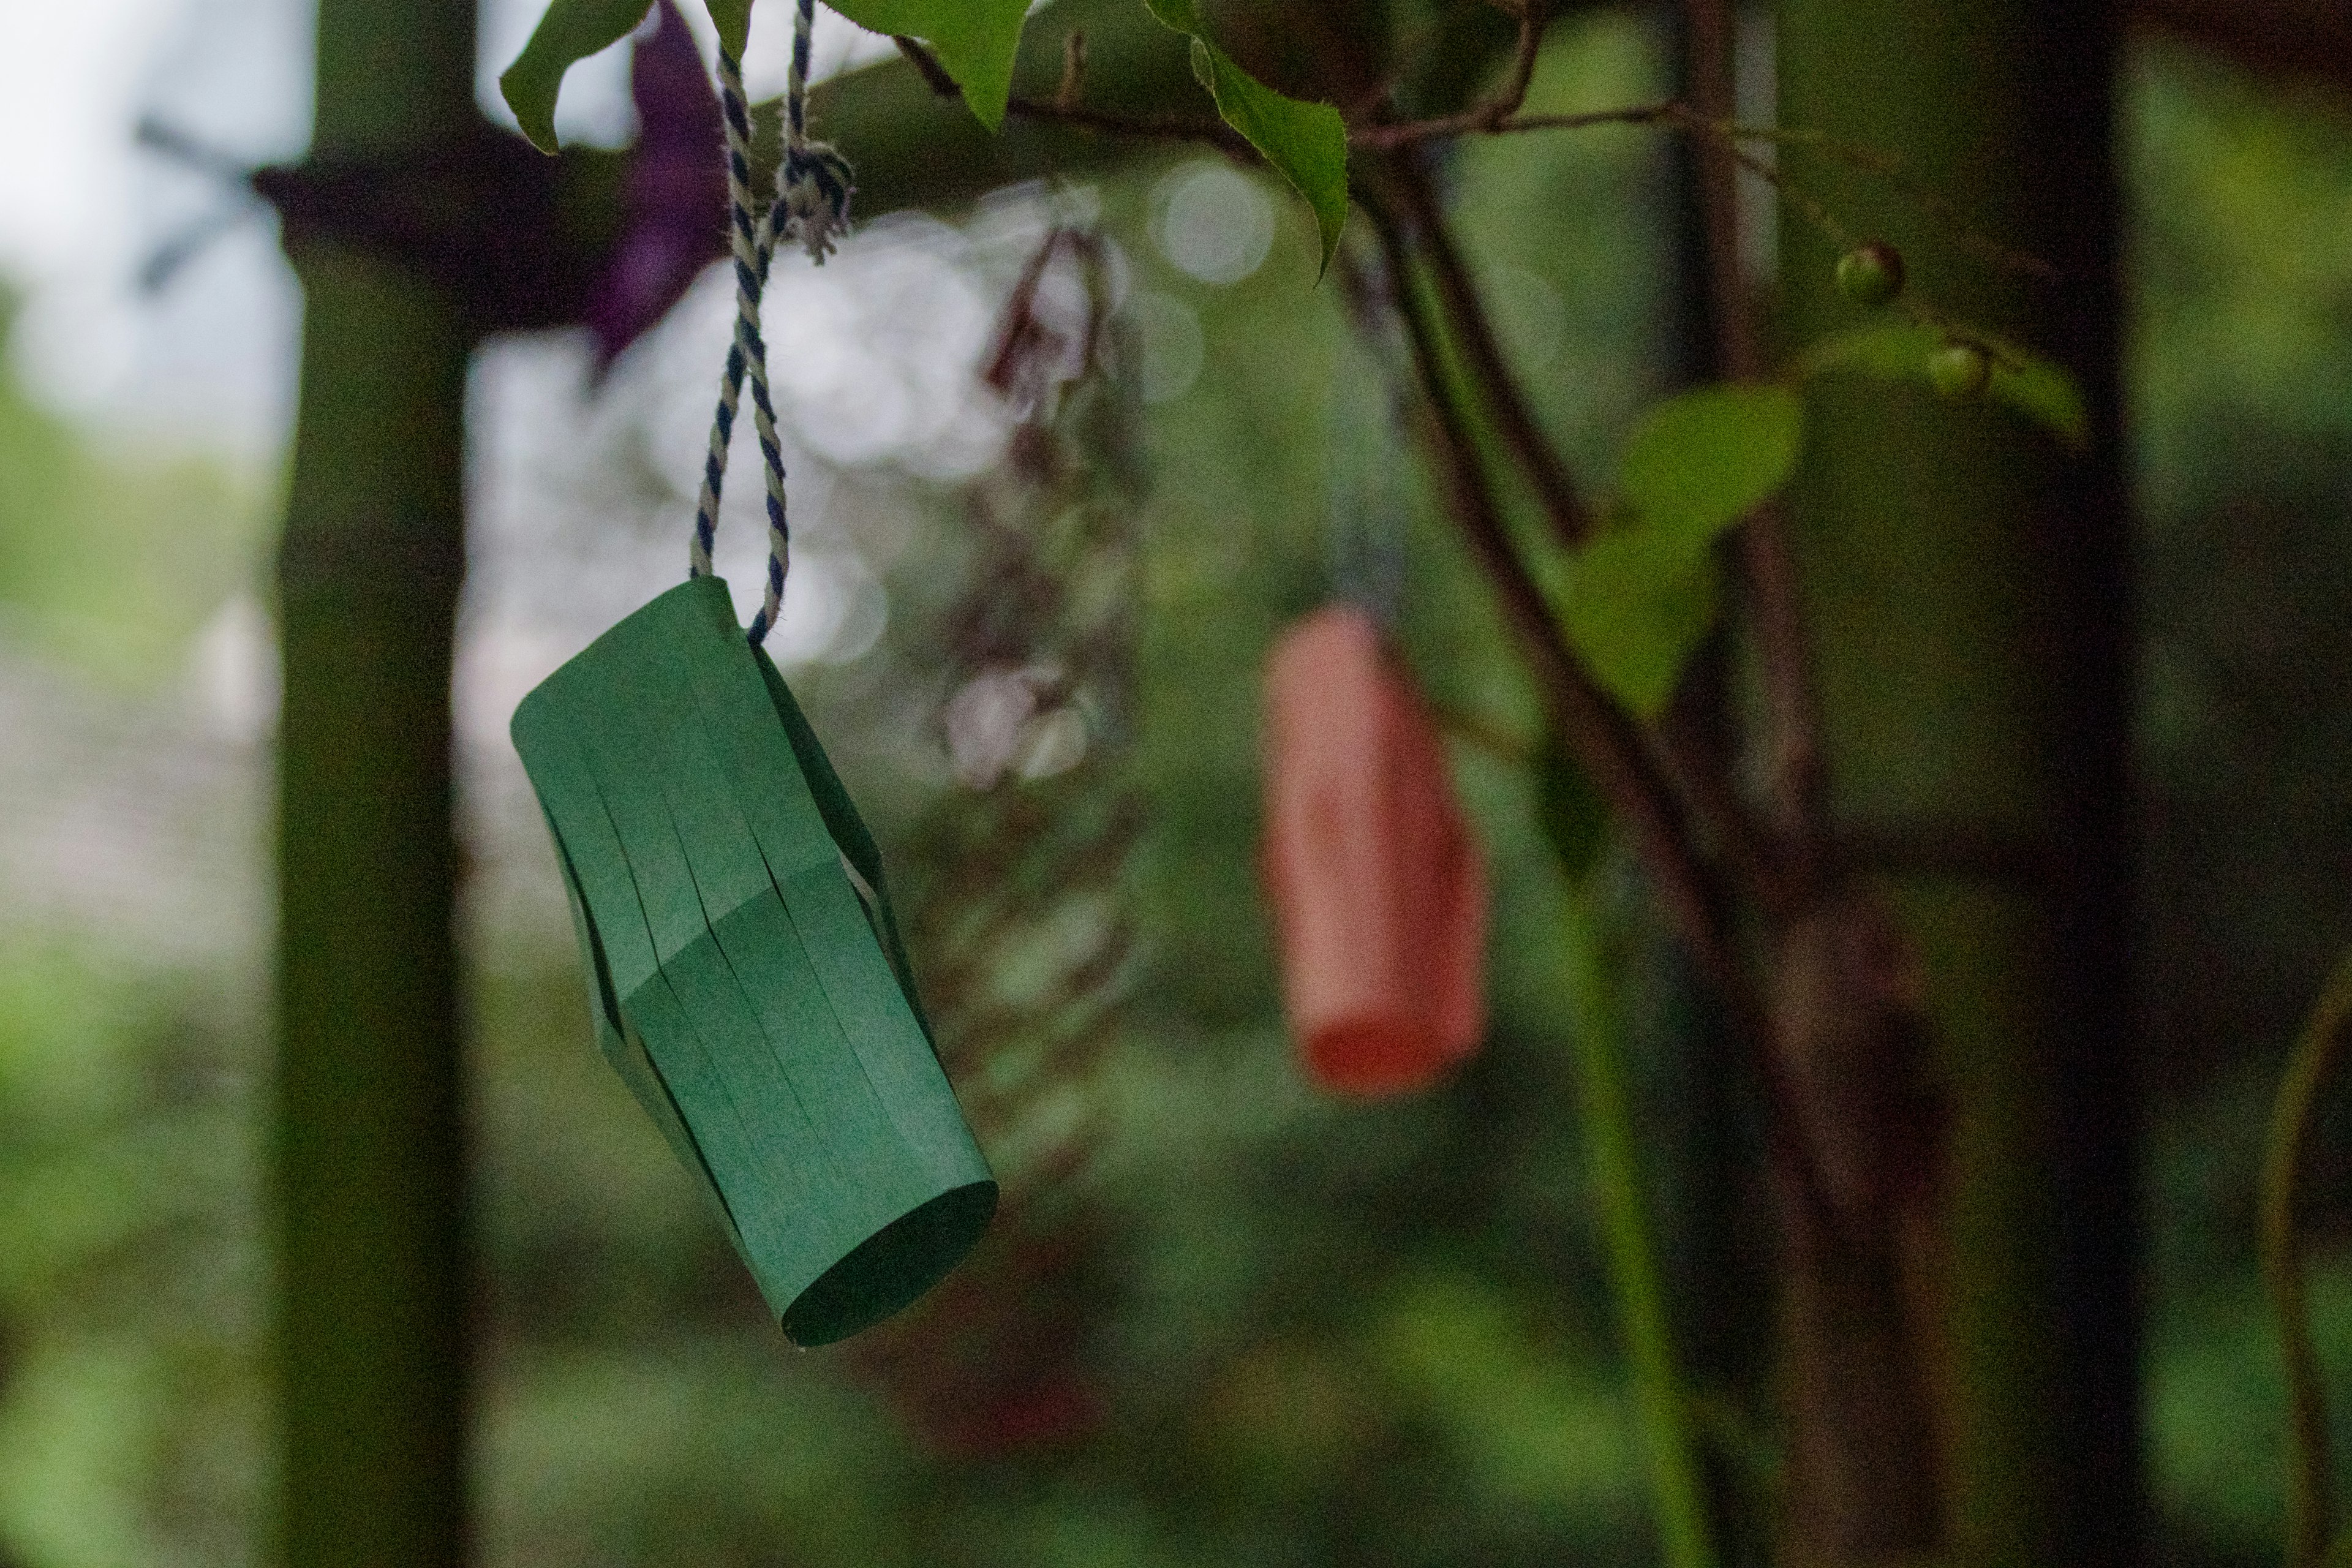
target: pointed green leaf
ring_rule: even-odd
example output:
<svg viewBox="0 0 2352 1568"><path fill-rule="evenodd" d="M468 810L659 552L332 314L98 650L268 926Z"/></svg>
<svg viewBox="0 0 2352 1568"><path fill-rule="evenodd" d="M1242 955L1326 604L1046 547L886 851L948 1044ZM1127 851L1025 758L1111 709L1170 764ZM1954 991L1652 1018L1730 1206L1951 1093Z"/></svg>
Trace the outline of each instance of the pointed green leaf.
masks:
<svg viewBox="0 0 2352 1568"><path fill-rule="evenodd" d="M1981 345L1992 362L1987 395L2041 425L2077 449L2089 446L2088 418L2079 387L2067 371L2052 361L1998 336L1971 328L1950 329L1916 322L1871 325L1832 334L1816 342L1799 358L1795 369L1800 379L1842 369L1888 379L1927 382L1932 354L1955 338Z"/></svg>
<svg viewBox="0 0 2352 1568"><path fill-rule="evenodd" d="M2073 448L2086 449L2090 444L2088 419L2081 393L2072 375L2056 363L2008 343L1992 343L1992 376L1987 395L2058 435Z"/></svg>
<svg viewBox="0 0 2352 1568"><path fill-rule="evenodd" d="M1712 627L1718 603L1712 552L1662 529L1635 525L1601 534L1578 552L1560 574L1554 600L1569 636L1598 682L1638 718L1652 719L1664 710L1685 665Z"/></svg>
<svg viewBox="0 0 2352 1568"><path fill-rule="evenodd" d="M1815 342L1796 360L1795 372L1800 380L1830 372L1843 370L1889 379L1925 379L1927 359L1946 342L1946 334L1937 329L1915 322L1883 322L1830 334Z"/></svg>
<svg viewBox="0 0 2352 1568"><path fill-rule="evenodd" d="M553 153L559 150L552 117L562 77L573 63L607 48L632 32L648 13L647 0L553 0L520 56L499 79L501 92L528 139L544 153Z"/></svg>
<svg viewBox="0 0 2352 1568"><path fill-rule="evenodd" d="M1205 75L1222 117L1271 163L1306 200L1316 217L1320 243L1319 274L1334 255L1349 210L1346 129L1339 111L1328 104L1304 102L1287 98L1256 82L1219 51L1196 37L1193 45L1196 75Z"/></svg>
<svg viewBox="0 0 2352 1568"><path fill-rule="evenodd" d="M1199 37L1205 31L1193 0L1145 0L1146 6L1158 20L1173 30Z"/></svg>
<svg viewBox="0 0 2352 1568"><path fill-rule="evenodd" d="M1600 685L1639 718L1654 718L1671 699L1685 667L1712 628L1718 606L1713 547L1721 535L1785 485L1795 467L1801 425L1801 399L1786 385L1705 386L1673 397L1650 410L1632 436L1621 463L1622 502L1611 525L1556 566L1546 587L1570 640Z"/></svg>
<svg viewBox="0 0 2352 1568"><path fill-rule="evenodd" d="M961 89L973 114L992 132L1001 125L1009 99L1014 59L1028 5L1027 0L827 0L834 9L860 26L881 34L911 37L926 41Z"/></svg>
<svg viewBox="0 0 2352 1568"><path fill-rule="evenodd" d="M751 0L705 0L706 8L717 31L721 46L740 62L746 51Z"/></svg>
<svg viewBox="0 0 2352 1568"><path fill-rule="evenodd" d="M1339 112L1329 105L1292 100L1257 82L1207 40L1193 0L1144 0L1153 16L1172 29L1192 36L1193 72L1213 97L1221 117L1270 163L1307 201L1316 218L1320 242L1320 268L1328 269L1348 215L1347 132Z"/></svg>
<svg viewBox="0 0 2352 1568"><path fill-rule="evenodd" d="M1692 544L1705 544L1785 486L1796 462L1801 427L1801 402L1794 391L1782 385L1709 385L1679 395L1651 409L1633 434L1621 464L1620 487L1644 528L1666 530Z"/></svg>

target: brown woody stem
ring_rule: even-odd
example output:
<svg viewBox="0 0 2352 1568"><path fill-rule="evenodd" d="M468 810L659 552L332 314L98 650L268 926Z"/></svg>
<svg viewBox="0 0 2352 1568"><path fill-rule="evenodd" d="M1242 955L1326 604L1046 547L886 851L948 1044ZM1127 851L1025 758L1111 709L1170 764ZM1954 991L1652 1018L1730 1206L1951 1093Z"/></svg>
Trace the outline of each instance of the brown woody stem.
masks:
<svg viewBox="0 0 2352 1568"><path fill-rule="evenodd" d="M1559 458L1537 424L1522 388L1505 359L1472 278L1463 262L1425 174L1411 155L1386 159L1382 168L1412 225L1447 318L1447 325L1460 347L1500 437L1532 485L1556 536L1566 545L1579 543L1591 533L1591 520Z"/></svg>
<svg viewBox="0 0 2352 1568"><path fill-rule="evenodd" d="M1737 1034L1747 1043L1770 1103L1768 1123L1776 1162L1807 1214L1826 1215L1825 1200L1811 1160L1798 1139L1793 1092L1770 1046L1769 1020L1734 940L1729 900L1700 858L1681 802L1649 754L1633 721L1582 670L1511 541L1473 435L1472 416L1456 395L1445 370L1442 331L1415 280L1416 268L1403 232L1380 195L1360 191L1360 205L1380 245L1430 414L1430 426L1454 519L1498 594L1506 622L1524 651L1549 719L1626 828L1667 912L1723 1002Z"/></svg>
<svg viewBox="0 0 2352 1568"><path fill-rule="evenodd" d="M1826 837L1820 719L1802 616L1801 599L1784 514L1777 502L1768 501L1754 511L1738 532L1737 547L1762 689L1768 777L1775 822L1787 840L1780 858L1798 880L1792 895L1800 900L1823 878ZM1726 134L1696 134L1690 138L1698 177L1707 286L1717 371L1731 381L1756 381L1766 373L1759 336L1748 296L1738 205L1738 148ZM1735 15L1727 0L1687 0L1688 90L1698 126L1729 125L1736 112ZM1787 898L1768 901L1785 908Z"/></svg>
<svg viewBox="0 0 2352 1568"><path fill-rule="evenodd" d="M2302 1157L2326 1081L2352 1026L2352 953L2347 953L2336 965L2310 1015L2278 1092L2265 1155L2261 1197L2263 1266L2279 1331L2289 1405L2285 1461L2288 1499L2285 1561L2289 1568L2318 1568L2333 1542L2335 1516L2327 1416L2318 1360L2312 1338L2296 1221L2296 1201Z"/></svg>

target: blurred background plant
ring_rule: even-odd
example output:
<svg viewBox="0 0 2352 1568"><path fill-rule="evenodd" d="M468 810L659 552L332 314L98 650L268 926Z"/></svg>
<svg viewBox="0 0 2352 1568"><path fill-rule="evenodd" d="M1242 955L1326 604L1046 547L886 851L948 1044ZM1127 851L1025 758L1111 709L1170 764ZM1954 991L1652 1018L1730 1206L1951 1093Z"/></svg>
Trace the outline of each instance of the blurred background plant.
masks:
<svg viewBox="0 0 2352 1568"><path fill-rule="evenodd" d="M517 696L677 569L728 294L709 275L601 381L584 332L494 338L471 369L470 551L457 683L478 1211L481 1555L492 1563L1457 1563L1654 1560L1640 1451L1577 1129L1568 901L1508 748L1463 746L1456 769L1497 875L1489 1047L1440 1093L1372 1109L1318 1099L1289 1065L1254 877L1256 667L1275 631L1327 594L1332 422L1323 389L1368 372L1300 209L1262 176L1176 148L1092 178L870 223L823 272L781 265L769 318L801 540L778 653L889 847L973 1117L1016 1195L990 1248L919 1314L844 1355L789 1354L668 1153L590 1048L560 892L503 725ZM33 1568L247 1563L263 1553L269 1467L261 1174L268 1064L267 755L275 723L267 556L290 409L292 288L257 211L242 210L160 296L135 293L138 265L226 197L212 176L132 159L131 127L151 110L253 163L300 147L299 8L251 0L10 16L0 89L0 259L21 274L0 433L0 1558ZM2331 954L2352 936L2352 100L2345 85L2262 74L2151 32L2124 62L2133 473L2139 503L2149 1446L2160 1559L2190 1565L2272 1560L2281 1523L2283 1397L2254 1258L2257 1152L2278 1064ZM1445 165L1453 209L1538 415L1591 472L1686 358L1671 151L1638 131L1465 145ZM1440 705L1507 737L1538 733L1538 706L1438 506L1412 493L1401 643ZM1658 98L1673 68L1658 16L1603 9L1554 28L1528 105L1562 112ZM1635 1104L1662 1128L1679 1113L1695 1009L1658 919L1630 900ZM2314 1145L2315 1319L2326 1370L2352 1377L2352 1127L2329 1113ZM565 128L618 144L634 130L617 57L567 93ZM1034 1066L989 1045L1003 1005L1056 1020ZM485 68L510 58L535 7L486 9ZM723 531L722 573L751 585L759 531L748 509ZM1654 1173L1669 1255L1687 1172ZM65 151L26 103L54 103L90 146ZM821 37L820 66L868 57L845 26ZM1769 1433L1724 1443L1769 1475ZM1042 900L974 906L975 884Z"/></svg>

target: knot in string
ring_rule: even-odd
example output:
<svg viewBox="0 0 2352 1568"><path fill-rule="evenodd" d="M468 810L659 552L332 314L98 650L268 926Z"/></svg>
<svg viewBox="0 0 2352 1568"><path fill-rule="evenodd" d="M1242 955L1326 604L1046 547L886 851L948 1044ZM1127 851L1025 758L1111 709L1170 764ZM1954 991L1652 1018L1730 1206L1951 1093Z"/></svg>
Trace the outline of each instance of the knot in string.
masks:
<svg viewBox="0 0 2352 1568"><path fill-rule="evenodd" d="M777 172L777 238L800 244L818 265L835 247L835 237L846 233L854 175L845 158L831 145L810 140L806 127L806 100L812 43L814 0L798 0L784 110L783 154Z"/></svg>
<svg viewBox="0 0 2352 1568"><path fill-rule="evenodd" d="M818 265L835 249L837 237L847 233L849 202L854 191L852 170L846 159L829 143L812 142L786 147L778 175L776 237L783 243L799 243Z"/></svg>
<svg viewBox="0 0 2352 1568"><path fill-rule="evenodd" d="M849 165L837 151L805 136L805 105L814 0L799 0L786 100L784 156L777 170L777 196L767 213L756 212L751 189L751 129L740 62L722 44L719 51L718 84L726 137L730 242L737 300L735 325L713 423L689 555L689 577L709 575L730 445L744 382L750 382L756 435L761 450L770 545L763 604L746 634L755 647L762 643L780 616L789 557L784 467L776 433L760 308L777 240L799 243L820 263L846 228L852 179Z"/></svg>

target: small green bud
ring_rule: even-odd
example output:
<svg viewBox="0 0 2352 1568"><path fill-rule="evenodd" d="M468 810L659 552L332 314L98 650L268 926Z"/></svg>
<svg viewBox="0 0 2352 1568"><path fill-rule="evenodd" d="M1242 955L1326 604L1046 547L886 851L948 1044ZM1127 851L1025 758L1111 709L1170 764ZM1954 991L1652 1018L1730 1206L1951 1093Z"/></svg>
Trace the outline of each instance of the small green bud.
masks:
<svg viewBox="0 0 2352 1568"><path fill-rule="evenodd" d="M1971 343L1955 342L1945 344L1929 358L1927 368L1931 383L1941 396L1954 403L1973 401L1983 395L1990 384L1992 367L1990 357L1982 348Z"/></svg>
<svg viewBox="0 0 2352 1568"><path fill-rule="evenodd" d="M1836 286L1846 298L1867 308L1885 305L1901 292L1905 282L1905 267L1900 252L1890 244L1874 240L1846 252L1836 263Z"/></svg>

